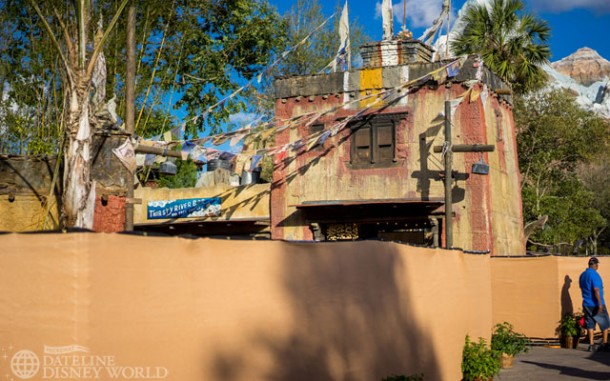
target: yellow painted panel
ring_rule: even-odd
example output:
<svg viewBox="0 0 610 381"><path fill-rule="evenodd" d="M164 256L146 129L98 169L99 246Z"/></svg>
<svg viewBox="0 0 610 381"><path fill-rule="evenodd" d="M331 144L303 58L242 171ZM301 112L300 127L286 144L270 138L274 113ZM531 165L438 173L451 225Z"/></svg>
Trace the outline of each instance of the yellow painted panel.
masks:
<svg viewBox="0 0 610 381"><path fill-rule="evenodd" d="M369 95L378 94L383 87L382 68L373 68L371 69L365 69L360 72L360 98L363 98ZM359 102L360 108L365 108L377 103L378 103L379 107L383 104L377 101L377 97L372 96Z"/></svg>
<svg viewBox="0 0 610 381"><path fill-rule="evenodd" d="M154 201L171 200L193 198L204 198L219 197L222 199L221 210L221 216L216 218L190 218L180 219L181 223L191 220L220 219L225 220L253 218L269 218L269 202L270 184L257 184L253 185L236 187L222 186L174 189L162 188L157 189L149 188L140 188L135 191L135 198L141 199L143 203L134 205L134 224L160 223L172 221L168 219L163 219L147 220L147 202Z"/></svg>

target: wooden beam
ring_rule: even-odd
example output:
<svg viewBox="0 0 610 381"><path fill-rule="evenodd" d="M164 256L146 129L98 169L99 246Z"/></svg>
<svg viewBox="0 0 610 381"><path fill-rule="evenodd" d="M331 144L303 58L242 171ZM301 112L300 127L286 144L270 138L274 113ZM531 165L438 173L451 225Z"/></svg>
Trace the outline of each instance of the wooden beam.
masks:
<svg viewBox="0 0 610 381"><path fill-rule="evenodd" d="M452 145L451 152L458 152L462 153L469 152L493 152L495 149L495 145L472 144L472 145L461 144ZM442 146L434 146L432 150L436 153L442 153Z"/></svg>
<svg viewBox="0 0 610 381"><path fill-rule="evenodd" d="M137 144L135 148L135 152L138 153L154 154L164 156L169 156L178 158L182 158L182 154L181 151L173 151L166 148L155 147Z"/></svg>

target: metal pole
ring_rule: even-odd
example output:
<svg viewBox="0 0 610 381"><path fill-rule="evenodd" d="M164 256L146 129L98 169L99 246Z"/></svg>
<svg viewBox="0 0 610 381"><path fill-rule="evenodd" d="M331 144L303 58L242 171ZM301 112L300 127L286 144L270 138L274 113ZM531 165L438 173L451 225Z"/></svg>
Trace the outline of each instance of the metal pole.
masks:
<svg viewBox="0 0 610 381"><path fill-rule="evenodd" d="M126 130L130 139L134 133L135 107L135 72L136 68L135 61L135 29L136 17L135 0L133 0L129 3L127 18L127 39L126 43L127 57L126 82L126 109L125 118ZM127 180L127 194L125 208L125 231L133 231L134 219L134 206L132 202L134 195L134 184L133 173L129 172Z"/></svg>
<svg viewBox="0 0 610 381"><path fill-rule="evenodd" d="M444 178L445 196L445 248L449 249L453 246L452 221L452 150L451 143L452 145L451 130L451 101L445 101L445 122L444 127L445 141L444 160L445 174Z"/></svg>

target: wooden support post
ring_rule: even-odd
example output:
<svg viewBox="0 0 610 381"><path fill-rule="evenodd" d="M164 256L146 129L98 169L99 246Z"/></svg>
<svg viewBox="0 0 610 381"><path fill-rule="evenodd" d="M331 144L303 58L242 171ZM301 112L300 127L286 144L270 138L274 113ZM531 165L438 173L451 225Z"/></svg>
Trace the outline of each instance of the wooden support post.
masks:
<svg viewBox="0 0 610 381"><path fill-rule="evenodd" d="M452 222L452 154L451 119L451 101L445 101L445 114L444 129L445 141L444 145L445 149L444 154L444 160L445 174L444 178L445 196L445 248L450 249L453 245Z"/></svg>
<svg viewBox="0 0 610 381"><path fill-rule="evenodd" d="M126 44L127 56L125 92L126 92L126 121L125 119L126 130L129 134L129 139L133 138L134 130L135 102L135 75L136 67L135 56L136 44L135 40L136 16L135 0L132 0L128 7L127 20L127 39ZM124 231L133 231L134 223L134 204L129 202L125 204L125 222ZM130 172L126 180L127 188L127 199L134 199L134 174Z"/></svg>
<svg viewBox="0 0 610 381"><path fill-rule="evenodd" d="M467 145L462 144L458 145L452 145L451 128L451 101L445 101L445 112L444 129L445 141L443 146L437 146L433 147L434 153L444 153L444 173L445 207L445 249L452 249L453 243L452 214L453 214L452 205L452 156L453 152L465 153L468 152L491 152L495 150L495 146L479 144Z"/></svg>

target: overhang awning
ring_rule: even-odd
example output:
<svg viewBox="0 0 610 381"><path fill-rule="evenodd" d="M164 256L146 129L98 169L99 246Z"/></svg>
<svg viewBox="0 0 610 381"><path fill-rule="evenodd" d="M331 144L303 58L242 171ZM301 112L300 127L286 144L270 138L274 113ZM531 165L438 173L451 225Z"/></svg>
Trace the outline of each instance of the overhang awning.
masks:
<svg viewBox="0 0 610 381"><path fill-rule="evenodd" d="M270 225L270 217L264 217L238 218L229 219L220 217L206 217L208 218L192 219L177 219L165 220L160 222L140 223L134 225L139 227L156 226L179 225L191 224L204 225L212 224L229 226L232 224L245 224Z"/></svg>
<svg viewBox="0 0 610 381"><path fill-rule="evenodd" d="M348 200L326 200L306 201L300 204L290 205L299 209L306 208L335 207L338 206L363 206L386 205L411 205L415 206L420 205L432 205L439 206L444 204L444 198L428 198L424 199L420 198L402 198L398 199L370 199Z"/></svg>
<svg viewBox="0 0 610 381"><path fill-rule="evenodd" d="M402 199L370 199L348 200L326 200L306 201L294 206L304 214L306 219L310 221L329 223L341 223L350 222L365 223L411 221L419 221L426 220L433 216L442 214L441 208L444 204L444 199L440 198L429 199L400 198Z"/></svg>

